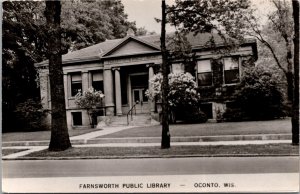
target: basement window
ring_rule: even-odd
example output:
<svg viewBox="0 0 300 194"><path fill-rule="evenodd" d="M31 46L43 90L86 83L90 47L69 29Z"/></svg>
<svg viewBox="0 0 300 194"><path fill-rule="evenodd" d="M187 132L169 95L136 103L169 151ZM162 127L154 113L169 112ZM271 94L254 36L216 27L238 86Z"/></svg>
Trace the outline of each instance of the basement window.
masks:
<svg viewBox="0 0 300 194"><path fill-rule="evenodd" d="M82 126L82 113L80 112L72 112L73 126Z"/></svg>

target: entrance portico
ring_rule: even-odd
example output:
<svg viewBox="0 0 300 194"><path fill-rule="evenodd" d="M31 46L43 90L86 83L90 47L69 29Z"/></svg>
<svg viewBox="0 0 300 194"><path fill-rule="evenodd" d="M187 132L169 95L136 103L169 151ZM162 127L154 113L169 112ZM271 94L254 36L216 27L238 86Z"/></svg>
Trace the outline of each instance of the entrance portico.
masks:
<svg viewBox="0 0 300 194"><path fill-rule="evenodd" d="M161 64L161 59L160 50L157 46L144 42L144 41L134 37L126 38L110 50L103 54L102 58L104 66L104 87L105 101L106 115L116 115L118 116L126 114L130 110L133 105L136 105L136 109L137 113L149 113L154 110L154 103L145 96L145 92L149 89L149 81L154 75L155 70L154 68L155 64Z"/></svg>
<svg viewBox="0 0 300 194"><path fill-rule="evenodd" d="M106 69L104 72L104 88L106 108L106 115L114 115L119 116L127 114L130 109L135 105L136 112L137 114L154 112L154 108L155 104L150 100L146 97L145 93L149 88L149 81L154 75L154 67L157 66L153 63L149 64L149 63L144 64L140 64L128 65L123 65L115 66L110 69ZM106 83L110 83L111 87L106 86ZM108 97L111 100L107 100Z"/></svg>

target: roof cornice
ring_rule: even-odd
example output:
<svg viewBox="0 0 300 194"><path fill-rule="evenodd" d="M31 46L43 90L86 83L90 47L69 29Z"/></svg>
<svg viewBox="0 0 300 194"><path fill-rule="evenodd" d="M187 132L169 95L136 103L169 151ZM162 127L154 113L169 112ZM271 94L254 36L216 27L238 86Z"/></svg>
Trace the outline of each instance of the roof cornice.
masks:
<svg viewBox="0 0 300 194"><path fill-rule="evenodd" d="M119 43L109 50L102 54L102 58L103 58L117 50L117 49L121 47L131 40L131 39L141 43L156 50L160 51L160 48L157 46L153 44L136 37L132 36L128 36L123 39Z"/></svg>

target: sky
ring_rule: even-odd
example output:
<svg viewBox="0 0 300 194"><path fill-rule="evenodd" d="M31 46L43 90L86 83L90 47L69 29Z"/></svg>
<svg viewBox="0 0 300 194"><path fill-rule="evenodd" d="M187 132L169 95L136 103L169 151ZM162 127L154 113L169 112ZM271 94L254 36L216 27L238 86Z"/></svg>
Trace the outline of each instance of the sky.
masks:
<svg viewBox="0 0 300 194"><path fill-rule="evenodd" d="M160 23L158 23L153 19L156 18L161 18L161 0L122 0L122 2L124 6L125 11L128 15L128 20L131 21L136 21L137 27L144 27L150 32L155 31L156 33L160 33ZM252 0L254 6L258 8L259 14L263 17L270 11L273 9L272 5L270 4L270 0ZM166 0L166 3L169 5L173 4L176 0ZM167 32L174 31L173 27L167 26Z"/></svg>
<svg viewBox="0 0 300 194"><path fill-rule="evenodd" d="M131 21L136 21L137 27L144 27L150 32L155 31L156 33L160 33L161 26L160 28L161 24L156 22L154 18L161 18L161 0L122 0L122 2L124 6L125 11L128 15L128 20ZM169 4L175 1L176 0L166 0L166 3ZM172 31L170 27L167 27L166 31Z"/></svg>

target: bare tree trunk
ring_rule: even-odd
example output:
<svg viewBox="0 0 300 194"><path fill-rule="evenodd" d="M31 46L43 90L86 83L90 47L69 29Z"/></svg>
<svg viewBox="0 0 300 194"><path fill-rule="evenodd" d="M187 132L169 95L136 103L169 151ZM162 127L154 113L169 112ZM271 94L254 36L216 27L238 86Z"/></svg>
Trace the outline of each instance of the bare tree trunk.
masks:
<svg viewBox="0 0 300 194"><path fill-rule="evenodd" d="M297 0L292 0L293 11L294 25L294 29L295 33L294 38L294 95L292 107L293 112L292 113L292 144L294 145L298 145L299 143L299 1Z"/></svg>
<svg viewBox="0 0 300 194"><path fill-rule="evenodd" d="M50 82L51 104L51 138L49 146L49 151L60 151L65 150L71 147L67 126L66 117L65 101L62 64L61 43L60 16L61 12L61 6L60 1L46 1L46 5L45 14L47 20L48 30L48 47L49 69Z"/></svg>
<svg viewBox="0 0 300 194"><path fill-rule="evenodd" d="M168 93L168 55L165 43L166 29L165 31L166 19L166 7L165 0L162 0L162 13L161 34L161 42L162 62L162 73L163 77L162 86L162 133L161 148L163 149L170 148L170 140L168 112L168 101L167 97Z"/></svg>

